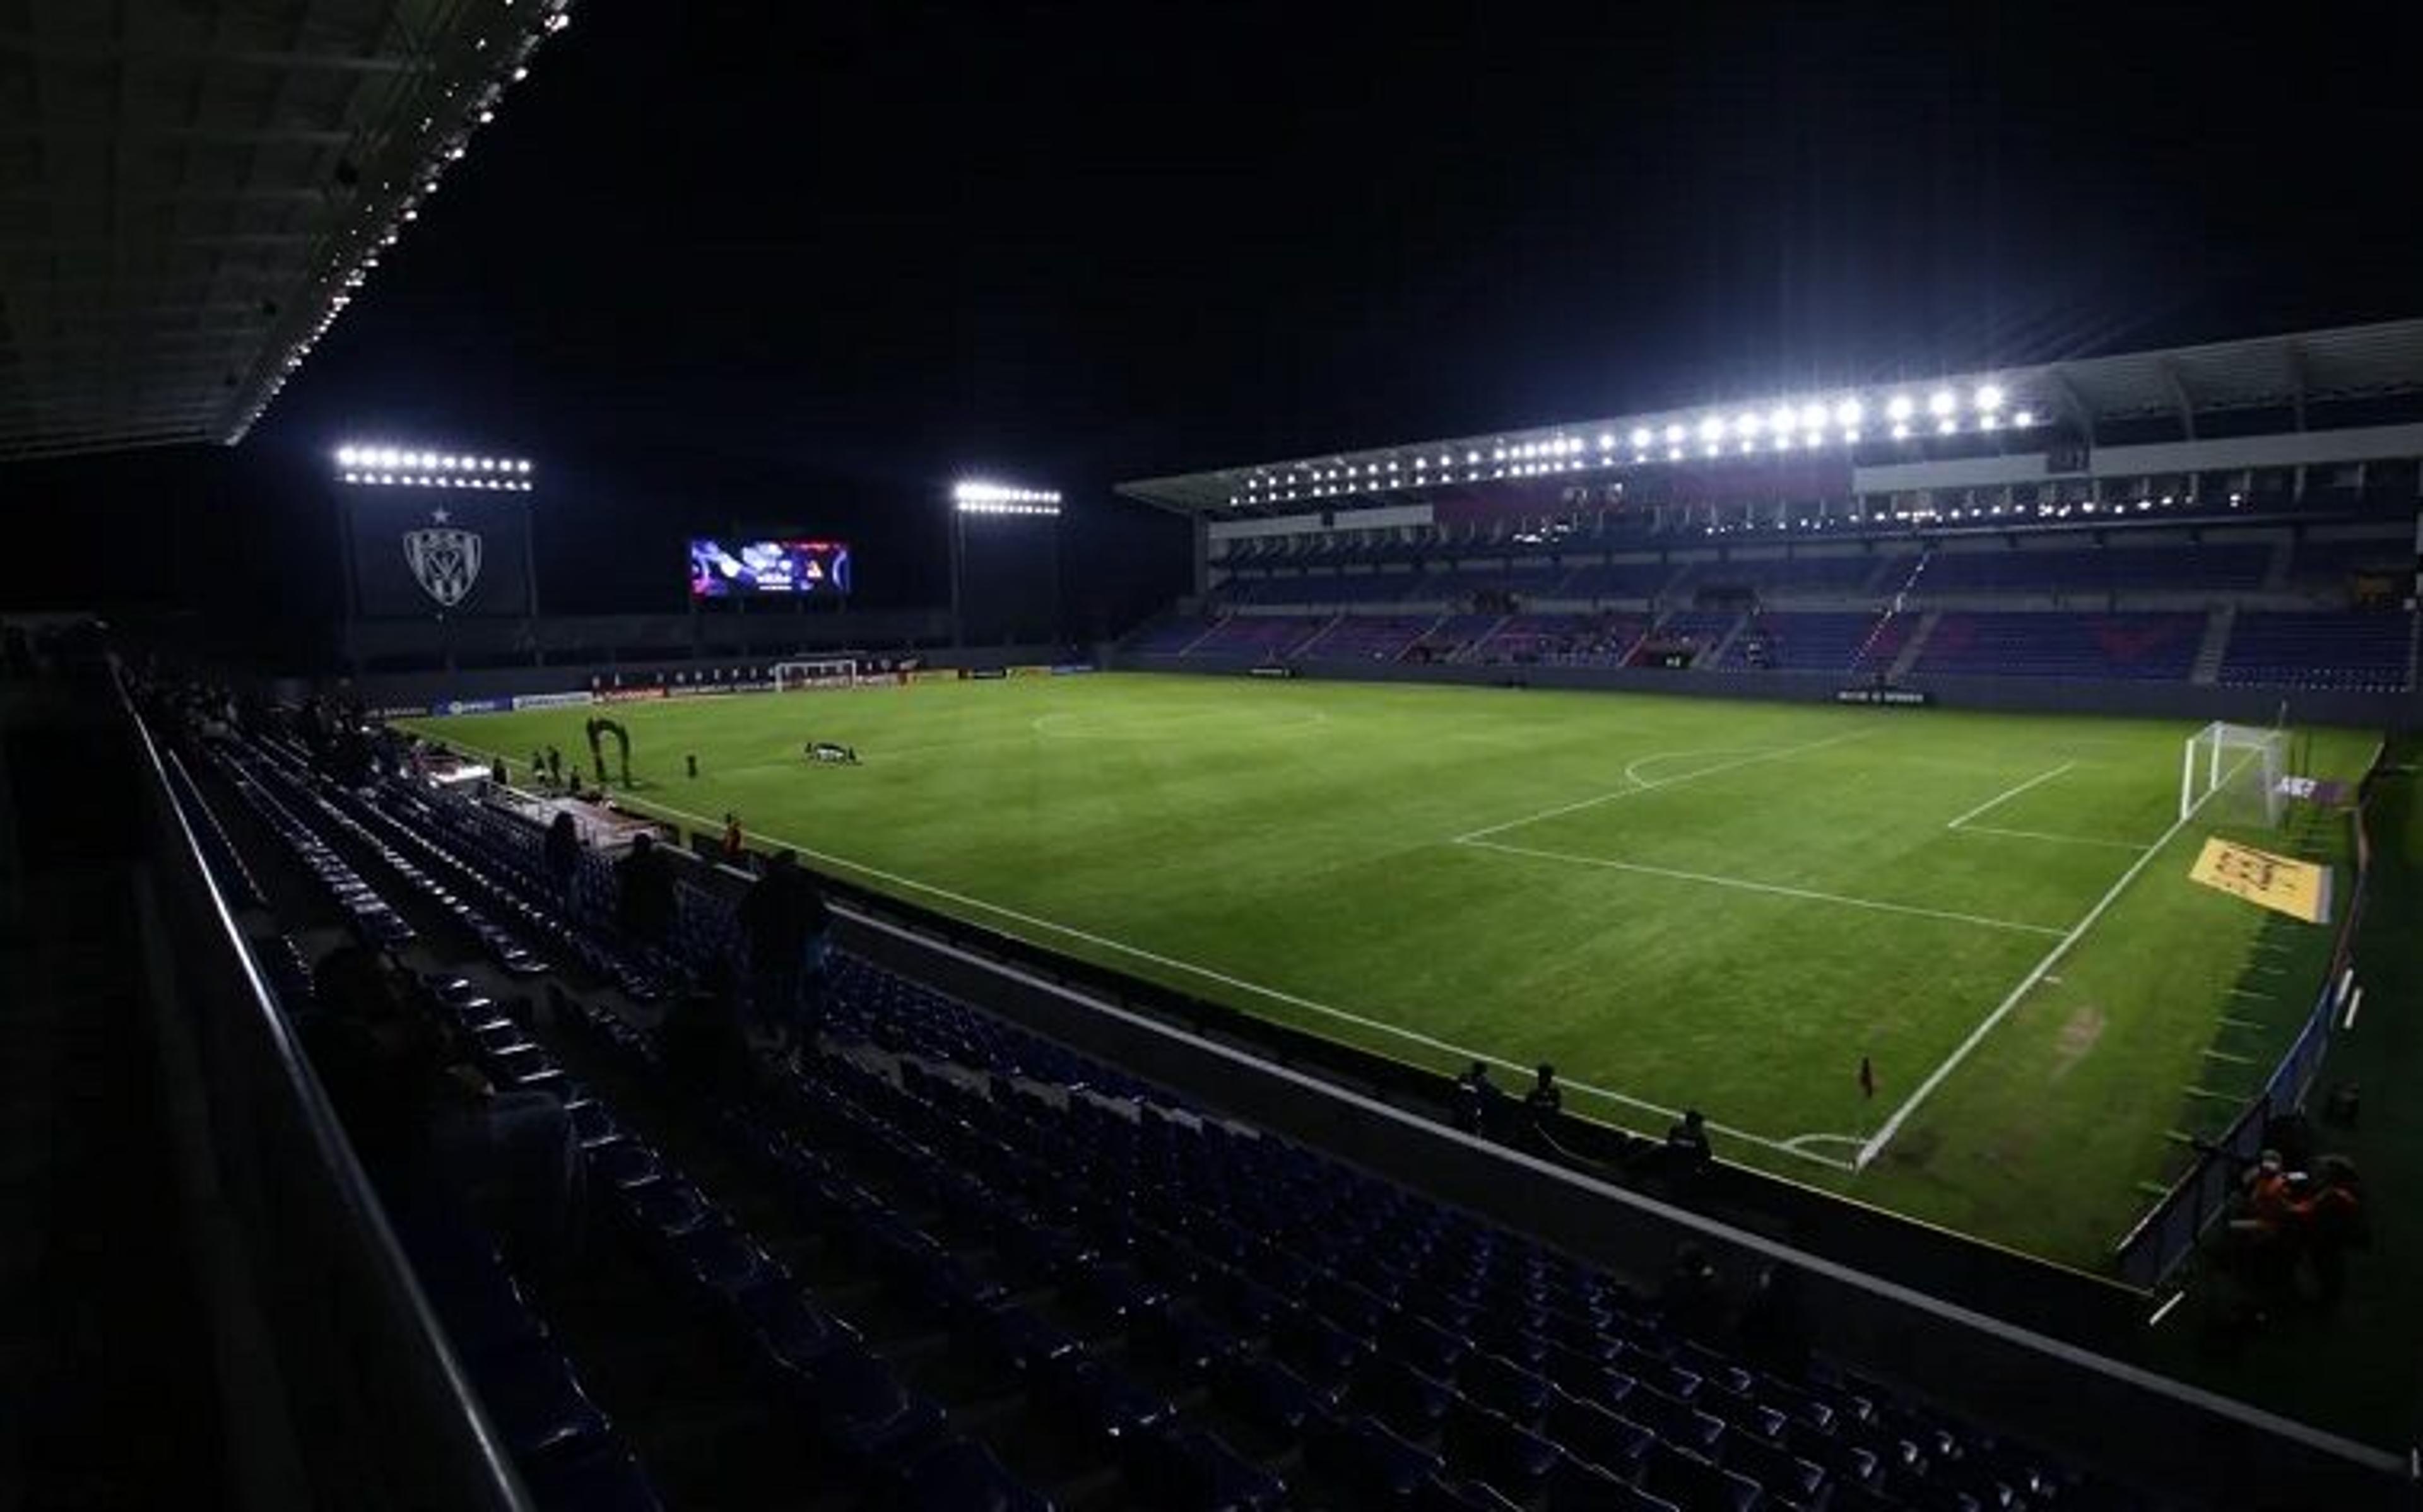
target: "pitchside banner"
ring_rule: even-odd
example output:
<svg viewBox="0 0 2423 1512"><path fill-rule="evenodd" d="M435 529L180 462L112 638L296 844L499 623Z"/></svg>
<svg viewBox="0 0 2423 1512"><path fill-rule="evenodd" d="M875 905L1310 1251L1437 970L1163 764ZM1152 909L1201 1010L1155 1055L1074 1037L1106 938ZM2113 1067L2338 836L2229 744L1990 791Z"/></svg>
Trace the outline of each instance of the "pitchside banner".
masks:
<svg viewBox="0 0 2423 1512"><path fill-rule="evenodd" d="M2330 920L2331 873L2328 867L2260 850L2216 837L2209 840L2192 868L2190 879L2306 922L2322 924Z"/></svg>
<svg viewBox="0 0 2423 1512"><path fill-rule="evenodd" d="M529 611L526 540L528 504L516 496L489 497L467 491L396 487L347 490L353 547L353 570L357 612L364 618L523 615Z"/></svg>

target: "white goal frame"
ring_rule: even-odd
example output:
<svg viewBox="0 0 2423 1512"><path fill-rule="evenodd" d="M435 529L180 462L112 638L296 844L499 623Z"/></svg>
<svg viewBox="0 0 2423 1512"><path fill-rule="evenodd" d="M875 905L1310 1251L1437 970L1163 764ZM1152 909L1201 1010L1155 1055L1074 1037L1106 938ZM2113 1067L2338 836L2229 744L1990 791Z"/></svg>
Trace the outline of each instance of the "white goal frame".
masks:
<svg viewBox="0 0 2423 1512"><path fill-rule="evenodd" d="M791 660L775 663L770 669L777 691L786 692L805 688L855 686L861 665L855 657L833 658Z"/></svg>
<svg viewBox="0 0 2423 1512"><path fill-rule="evenodd" d="M2226 786L2235 784L2251 763L2256 767L2251 780L2259 785L2260 802L2265 823L2277 827L2286 802L2281 789L2287 739L2284 730L2214 721L2189 737L2183 749L2178 817L2183 824Z"/></svg>

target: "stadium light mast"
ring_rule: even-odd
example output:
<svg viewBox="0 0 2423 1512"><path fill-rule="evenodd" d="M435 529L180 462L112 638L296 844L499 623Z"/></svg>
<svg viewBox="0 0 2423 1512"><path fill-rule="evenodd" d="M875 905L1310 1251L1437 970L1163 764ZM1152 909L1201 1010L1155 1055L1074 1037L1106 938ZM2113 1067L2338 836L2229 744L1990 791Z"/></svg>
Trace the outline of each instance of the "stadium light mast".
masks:
<svg viewBox="0 0 2423 1512"><path fill-rule="evenodd" d="M965 648L963 584L966 519L971 515L1000 515L1056 518L1061 513L1061 496L1057 491L1030 489L988 480L965 480L953 485L950 567L952 635L954 650Z"/></svg>
<svg viewBox="0 0 2423 1512"><path fill-rule="evenodd" d="M528 503L536 487L536 467L527 457L351 440L333 448L328 458L333 480L341 485L339 544L346 619L347 660L353 662L354 625L361 616L358 543L356 538L356 506L374 495L429 494L434 523L449 525L450 498L472 505L486 500ZM476 582L482 559L475 533L465 546L451 540L428 540L418 550L410 536L441 537L443 530L409 531L396 559L408 568L444 622ZM517 511L524 619L534 622L540 611L530 510Z"/></svg>

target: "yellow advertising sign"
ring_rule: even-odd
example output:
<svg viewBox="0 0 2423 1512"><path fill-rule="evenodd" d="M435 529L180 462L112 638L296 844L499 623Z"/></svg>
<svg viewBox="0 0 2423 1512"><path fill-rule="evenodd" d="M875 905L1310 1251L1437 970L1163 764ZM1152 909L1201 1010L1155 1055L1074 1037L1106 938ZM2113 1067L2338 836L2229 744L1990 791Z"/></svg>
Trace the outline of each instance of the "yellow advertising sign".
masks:
<svg viewBox="0 0 2423 1512"><path fill-rule="evenodd" d="M2277 855L2213 837L2208 841L2189 874L2193 881L2310 923L2328 921L2331 899L2330 867Z"/></svg>

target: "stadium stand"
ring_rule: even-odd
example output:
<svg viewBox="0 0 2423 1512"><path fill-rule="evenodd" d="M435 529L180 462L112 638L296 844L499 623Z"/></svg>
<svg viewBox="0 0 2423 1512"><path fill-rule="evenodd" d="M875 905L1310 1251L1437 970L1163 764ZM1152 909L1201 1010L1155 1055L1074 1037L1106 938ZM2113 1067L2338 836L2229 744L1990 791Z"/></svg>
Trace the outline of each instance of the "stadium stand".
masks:
<svg viewBox="0 0 2423 1512"><path fill-rule="evenodd" d="M1752 1363L1672 1316L1632 1283L1289 1142L1219 1118L863 959L841 957L815 1050L742 1106L686 1101L644 1010L578 990L505 1001L442 969L417 980L418 1008L464 1040L492 1080L559 1094L578 1130L612 1250L629 1258L655 1312L704 1318L734 1394L802 1415L809 1461L889 1506L1043 1508L1074 1484L1094 1503L1194 1508L1294 1504L1679 1508L2131 1505L2134 1499L2061 1460L1924 1406L1834 1361ZM292 752L261 745L229 762L290 844L288 863L351 896L364 874L329 858L352 848L412 910L515 918L566 960L621 958L604 897L544 881L538 834L393 779L353 794L323 793ZM468 1230L413 1222L410 1249L542 1506L653 1507L649 1476L490 1245ZM678 953L703 966L730 948L721 902L686 888ZM887 1360L878 1333L938 1332L947 1362L915 1374L978 1395L934 1397ZM453 858L445 882L381 837L407 833ZM700 1182L699 1160L713 1164L752 1217ZM799 1262L784 1261L775 1232L817 1236ZM395 942L377 909L361 909L358 934ZM1004 1389L1014 1406L966 1411Z"/></svg>
<svg viewBox="0 0 2423 1512"><path fill-rule="evenodd" d="M2415 618L2411 612L2383 611L2345 613L2249 612L2238 614L2218 678L2224 685L2399 691L2413 685L2415 639Z"/></svg>
<svg viewBox="0 0 2423 1512"><path fill-rule="evenodd" d="M1252 617L1240 615L1223 620L1187 652L1191 655L1231 658L1251 656L1276 657L1291 654L1326 622L1322 618L1305 616Z"/></svg>
<svg viewBox="0 0 2423 1512"><path fill-rule="evenodd" d="M1644 615L1604 614L1510 615L1467 651L1465 660L1490 663L1553 663L1622 666L1651 624Z"/></svg>
<svg viewBox="0 0 2423 1512"><path fill-rule="evenodd" d="M1923 590L1930 594L1968 591L2084 593L2129 590L2160 590L2182 591L2230 591L2260 588L2268 572L2272 549L2268 543L2243 543L2224 545L1938 551L1928 564Z"/></svg>
<svg viewBox="0 0 2423 1512"><path fill-rule="evenodd" d="M1798 671L1848 672L1877 630L1879 617L1872 613L1773 612L1755 615L1728 649L1721 665L1727 669L1762 669Z"/></svg>
<svg viewBox="0 0 2423 1512"><path fill-rule="evenodd" d="M1402 655L1441 618L1434 615L1417 616L1344 616L1306 643L1296 654L1308 657L1394 661Z"/></svg>
<svg viewBox="0 0 2423 1512"><path fill-rule="evenodd" d="M1909 558L1903 554L1877 556L1861 554L1693 561L1687 566L1676 587L1677 591L1716 588L1745 589L1767 594L1800 592L1847 594L1873 589L1880 573L1889 573L1893 562L1907 567Z"/></svg>
<svg viewBox="0 0 2423 1512"><path fill-rule="evenodd" d="M2094 614L1993 612L1943 613L1920 651L1916 669L1923 672L2119 679L2184 679L2193 665L2206 621L2202 615L2175 613Z"/></svg>

